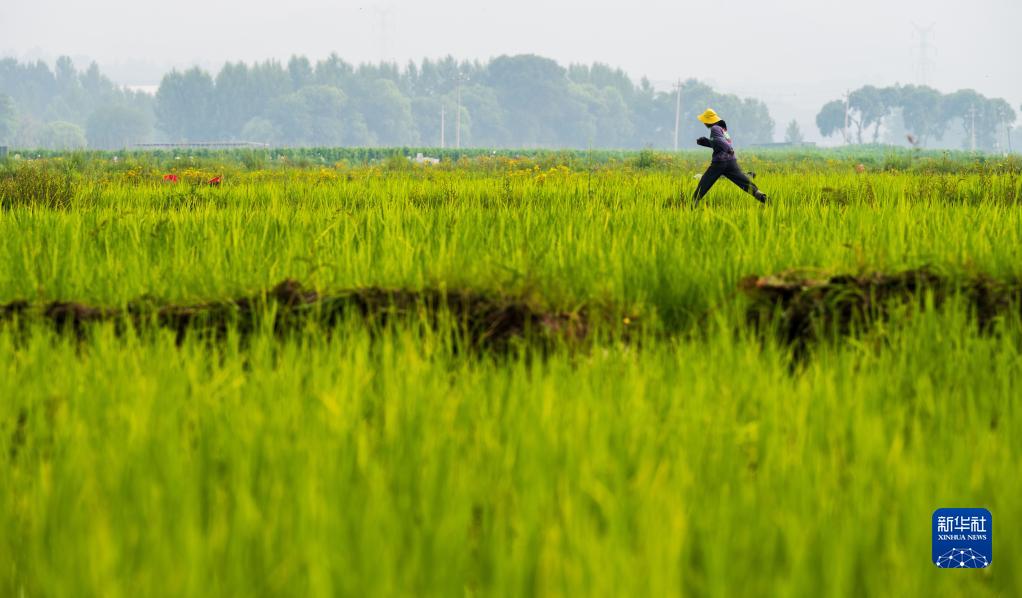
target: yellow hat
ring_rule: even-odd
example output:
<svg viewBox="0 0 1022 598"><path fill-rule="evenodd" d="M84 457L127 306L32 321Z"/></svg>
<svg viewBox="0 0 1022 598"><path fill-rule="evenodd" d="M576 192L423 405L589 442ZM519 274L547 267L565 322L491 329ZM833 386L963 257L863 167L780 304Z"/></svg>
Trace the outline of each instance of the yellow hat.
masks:
<svg viewBox="0 0 1022 598"><path fill-rule="evenodd" d="M712 125L717 123L722 120L712 108L708 108L705 112L698 116L698 119L703 123L708 125Z"/></svg>

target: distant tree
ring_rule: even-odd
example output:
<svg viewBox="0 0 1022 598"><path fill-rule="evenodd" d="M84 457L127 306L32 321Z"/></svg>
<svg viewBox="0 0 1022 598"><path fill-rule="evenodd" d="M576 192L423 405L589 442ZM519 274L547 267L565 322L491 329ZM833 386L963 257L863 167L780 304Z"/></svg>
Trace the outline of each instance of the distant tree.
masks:
<svg viewBox="0 0 1022 598"><path fill-rule="evenodd" d="M986 108L992 131L992 137L994 138L993 147L988 146L988 149L995 149L1001 151L1008 149L1000 146L1001 131L1005 131L1007 135L1010 135L1010 128L1016 122L1017 116L1014 110L1008 102L999 98L989 100ZM1010 139L1005 139L1006 143L1010 146Z"/></svg>
<svg viewBox="0 0 1022 598"><path fill-rule="evenodd" d="M856 136L859 144L863 144L863 130L872 126L874 129L872 142L876 144L879 140L879 130L885 118L889 115L896 104L892 92L888 89L883 89L872 86L865 86L850 93L848 100L848 108L852 111L851 122L856 126Z"/></svg>
<svg viewBox="0 0 1022 598"><path fill-rule="evenodd" d="M368 131L375 137L376 143L387 146L413 145L419 143L419 136L413 120L410 100L402 94L394 81L385 79L368 80L352 87L351 91L357 112L362 115Z"/></svg>
<svg viewBox="0 0 1022 598"><path fill-rule="evenodd" d="M674 95L656 91L648 79L643 78L633 93L630 104L635 130L631 147L673 147L674 114L676 105L670 101ZM697 114L695 101L687 92L688 81L682 93L683 99L683 111L681 117L681 139L694 139L704 134L695 127L702 126L698 121L693 122ZM698 133L695 137L691 136L693 131Z"/></svg>
<svg viewBox="0 0 1022 598"><path fill-rule="evenodd" d="M221 138L232 139L237 137L246 123L262 111L265 107L259 95L254 92L252 79L247 65L240 62L236 64L227 62L223 65L214 82L213 109L217 133Z"/></svg>
<svg viewBox="0 0 1022 598"><path fill-rule="evenodd" d="M10 96L23 114L39 117L43 116L47 106L58 94L58 87L55 79L47 64L41 61L22 64L13 59L2 59L0 63L0 93Z"/></svg>
<svg viewBox="0 0 1022 598"><path fill-rule="evenodd" d="M98 149L120 149L144 142L149 138L152 132L152 126L146 115L139 110L128 106L111 105L99 108L89 117L86 127L86 136L89 146Z"/></svg>
<svg viewBox="0 0 1022 598"><path fill-rule="evenodd" d="M0 143L9 143L12 139L15 133L17 125L17 115L14 103L10 96L0 94Z"/></svg>
<svg viewBox="0 0 1022 598"><path fill-rule="evenodd" d="M347 85L354 74L354 68L335 54L331 54L328 58L317 63L315 69L315 80L318 85L328 85L342 89Z"/></svg>
<svg viewBox="0 0 1022 598"><path fill-rule="evenodd" d="M834 100L824 105L820 112L816 117L816 125L822 136L829 137L837 133L846 134L846 106L844 101L840 100Z"/></svg>
<svg viewBox="0 0 1022 598"><path fill-rule="evenodd" d="M71 150L84 148L87 144L85 133L81 127L71 123L60 121L45 124L38 133L38 144L41 148L51 150Z"/></svg>
<svg viewBox="0 0 1022 598"><path fill-rule="evenodd" d="M615 69L605 64L595 63L590 66L577 64L568 66L568 76L571 81L580 85L591 85L600 90L610 87L618 91L626 102L630 102L636 92L636 87L626 73L620 69Z"/></svg>
<svg viewBox="0 0 1022 598"><path fill-rule="evenodd" d="M420 142L425 145L439 147L440 142L441 114L442 109L448 105L446 98L422 96L412 99L410 104L412 115L418 131ZM450 140L450 123L448 123L446 134ZM455 119L452 103L450 118Z"/></svg>
<svg viewBox="0 0 1022 598"><path fill-rule="evenodd" d="M279 62L273 61L267 61L262 63L252 65L248 72L248 82L246 94L247 100L253 103L252 112L257 115L264 113L272 103L280 98L292 93L290 78L287 72Z"/></svg>
<svg viewBox="0 0 1022 598"><path fill-rule="evenodd" d="M192 141L210 140L215 134L214 130L219 129L214 121L214 83L209 75L196 67L184 72L173 71L164 77L157 93L155 111L158 124L161 130L173 139Z"/></svg>
<svg viewBox="0 0 1022 598"><path fill-rule="evenodd" d="M471 119L471 127L466 131L463 123L463 144L478 147L501 147L509 144L511 133L506 129L505 115L504 111L492 89L484 85L473 83L462 88L462 104L464 108L466 119Z"/></svg>
<svg viewBox="0 0 1022 598"><path fill-rule="evenodd" d="M900 89L899 101L902 111L902 116L906 129L911 132L918 145L925 147L928 141L942 138L948 122L945 112L942 106L943 98L942 94L936 90L925 86L907 86Z"/></svg>
<svg viewBox="0 0 1022 598"><path fill-rule="evenodd" d="M56 60L54 72L57 93L46 106L44 117L54 121L63 120L81 122L88 113L92 106L107 100L111 92L115 92L113 85L99 93L94 95L87 92L82 85L78 74L71 59L66 56L62 56Z"/></svg>
<svg viewBox="0 0 1022 598"><path fill-rule="evenodd" d="M495 93L505 113L506 126L516 132L520 144L532 146L575 147L584 147L589 144L595 133L594 119L587 109L587 99L583 91L567 77L567 71L552 60L533 55L505 56L494 59L488 66L486 80Z"/></svg>
<svg viewBox="0 0 1022 598"><path fill-rule="evenodd" d="M315 83L315 75L310 62L305 56L292 56L288 63L288 73L291 80L291 85L293 90L297 91Z"/></svg>
<svg viewBox="0 0 1022 598"><path fill-rule="evenodd" d="M835 100L825 104L816 118L817 126L823 136L828 137L840 130L848 142L848 125L854 128L856 143L864 144L863 131L872 126L874 130L872 143L879 142L879 132L884 120L897 106L897 94L889 89L883 89L872 86L865 86L850 93L846 101Z"/></svg>
<svg viewBox="0 0 1022 598"><path fill-rule="evenodd" d="M961 121L965 135L963 146L970 149L974 133L977 148L991 150L996 148L1001 131L1016 120L1016 114L1010 105L1002 99L989 99L971 89L964 89L945 96L943 104L945 116L949 119L957 119Z"/></svg>
<svg viewBox="0 0 1022 598"><path fill-rule="evenodd" d="M289 145L334 146L344 145L345 139L345 121L347 114L347 99L341 90L328 86L310 86L277 100L269 111L271 123L278 135L276 141ZM257 131L262 134L267 133L265 128Z"/></svg>
<svg viewBox="0 0 1022 598"><path fill-rule="evenodd" d="M456 89L460 78L462 82L474 80L473 68L466 64L460 64L450 55L438 61L424 60L421 67L406 71L404 76L400 77L400 87L403 93L415 97L437 97L449 94ZM385 73L377 73L375 77L384 77Z"/></svg>
<svg viewBox="0 0 1022 598"><path fill-rule="evenodd" d="M177 141L250 138L291 144L404 145L439 141L439 106L446 106L449 142L453 143L459 121L463 146L594 147L668 147L673 143L675 95L671 90L656 90L646 78L635 83L622 71L602 64L572 65L566 69L551 60L537 56L502 56L486 64L445 58L412 63L403 69L392 63L353 65L333 55L312 65L306 57L294 56L287 62L227 63L213 76L196 68L166 74L155 97L116 86L94 64L79 72L69 58L61 57L52 69L42 62L22 64L12 59L0 59L0 92L9 95L20 111L15 133L7 135L22 143L36 143L45 122L65 121L85 128L89 138L89 119L103 108L122 105L141 112L149 126L158 125L161 137ZM718 92L697 81L688 81L683 88L682 136L686 139L704 134L694 116L709 105L724 114L743 144L772 140L774 125L765 103ZM97 143L118 145L124 141L106 139ZM461 114L456 113L460 90Z"/></svg>
<svg viewBox="0 0 1022 598"><path fill-rule="evenodd" d="M245 124L240 133L242 141L271 144L281 142L282 134L279 128L268 118L257 117L250 120Z"/></svg>
<svg viewBox="0 0 1022 598"><path fill-rule="evenodd" d="M97 64L93 61L86 70L86 71L80 74L79 79L81 86L90 97L98 100L104 96L112 95L117 91L115 85L107 78L103 76Z"/></svg>
<svg viewBox="0 0 1022 598"><path fill-rule="evenodd" d="M785 141L792 144L802 144L804 141L804 137L797 121L792 119L788 125L785 134Z"/></svg>
<svg viewBox="0 0 1022 598"><path fill-rule="evenodd" d="M629 108L620 90L613 86L607 86L599 89L591 83L578 86L583 96L587 99L588 109L593 118L593 133L590 145L605 148L623 148L629 145L634 134L634 128Z"/></svg>
<svg viewBox="0 0 1022 598"><path fill-rule="evenodd" d="M773 141L775 123L770 115L768 106L762 101L751 98L740 99L732 95L724 95L725 99L729 97L740 101L739 108L735 111L739 118L736 122L742 127L741 132L743 143L767 143Z"/></svg>
<svg viewBox="0 0 1022 598"><path fill-rule="evenodd" d="M64 93L81 85L78 80L77 73L71 58L67 56L60 56L55 63L54 76L57 87Z"/></svg>
<svg viewBox="0 0 1022 598"><path fill-rule="evenodd" d="M14 134L10 141L11 146L22 148L34 148L39 147L39 137L43 124L30 114L20 114L17 120Z"/></svg>
<svg viewBox="0 0 1022 598"><path fill-rule="evenodd" d="M316 146L331 146L342 145L345 140L345 129L344 122L347 115L347 98L343 92L336 88L328 86L310 86L302 89L298 93L310 123L310 130L306 138L307 143Z"/></svg>
<svg viewBox="0 0 1022 598"><path fill-rule="evenodd" d="M71 85L63 97L74 108L74 117L76 124L86 124L86 120L96 109L116 104L128 105L146 113L147 119L152 120L153 98L148 94L127 90L116 85L108 78L102 74L96 63L91 63L87 70L78 74L78 86Z"/></svg>
<svg viewBox="0 0 1022 598"><path fill-rule="evenodd" d="M301 97L296 92L274 101L267 113L269 120L278 134L275 143L291 146L299 146L307 143L306 138L311 132L312 125Z"/></svg>

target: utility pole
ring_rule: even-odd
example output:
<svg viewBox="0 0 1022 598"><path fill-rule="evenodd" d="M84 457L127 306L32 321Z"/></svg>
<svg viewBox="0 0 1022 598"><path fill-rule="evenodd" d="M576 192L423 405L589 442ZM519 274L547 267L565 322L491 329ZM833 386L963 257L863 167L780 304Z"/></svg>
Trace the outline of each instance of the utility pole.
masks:
<svg viewBox="0 0 1022 598"><path fill-rule="evenodd" d="M844 111L844 124L843 135L845 139L847 146L849 143L848 129L849 125L849 102L850 92L846 92L845 96Z"/></svg>
<svg viewBox="0 0 1022 598"><path fill-rule="evenodd" d="M976 123L975 119L976 115L975 105L972 105L970 109L971 127L970 125L971 139L971 150L974 154L976 151Z"/></svg>
<svg viewBox="0 0 1022 598"><path fill-rule="evenodd" d="M440 148L445 150L445 121L446 117L445 112L445 107L442 103L441 112L441 116L440 139Z"/></svg>
<svg viewBox="0 0 1022 598"><path fill-rule="evenodd" d="M676 90L676 113L674 135L674 151L677 152L679 148L680 115L681 107L681 95L682 83L680 78L675 86Z"/></svg>
<svg viewBox="0 0 1022 598"><path fill-rule="evenodd" d="M461 149L461 129L462 114L461 105L462 107L461 99L461 73L458 74L457 89L457 104L456 127L456 148Z"/></svg>

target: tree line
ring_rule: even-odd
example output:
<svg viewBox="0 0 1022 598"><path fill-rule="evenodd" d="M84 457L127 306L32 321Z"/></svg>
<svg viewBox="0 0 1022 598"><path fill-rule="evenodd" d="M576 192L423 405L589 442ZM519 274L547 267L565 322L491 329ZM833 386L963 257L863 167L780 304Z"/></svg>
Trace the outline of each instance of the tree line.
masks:
<svg viewBox="0 0 1022 598"><path fill-rule="evenodd" d="M366 64L356 67L335 56L313 63L303 57L293 57L286 65L276 62L226 64L215 76L196 68L166 75L155 97L155 113L160 129L171 139L183 141L218 139L253 141L288 146L430 146L462 144L467 147L604 147L608 148L669 147L674 138L675 93L655 90L647 79L635 84L623 71L599 64L562 66L550 59L529 55L500 57L488 62L458 62L450 57L437 61L425 60L399 68L393 64ZM681 89L685 137L699 132L694 116L708 105L715 104L743 125L742 134L747 141L770 141L774 124L764 103L717 92L691 79Z"/></svg>
<svg viewBox="0 0 1022 598"><path fill-rule="evenodd" d="M834 100L824 105L816 118L817 127L824 137L842 135L846 143L879 143L882 129L896 129L902 131L911 146L926 147L942 140L948 132L961 134L963 148L970 149L975 138L976 149L991 151L1005 149L1002 139L1010 144L1010 127L1016 122L1016 112L1006 100L998 98L988 98L973 90L966 89L947 94L926 86L905 85L885 87L865 86L849 93L845 98Z"/></svg>
<svg viewBox="0 0 1022 598"><path fill-rule="evenodd" d="M118 149L145 142L247 141L294 147L441 146L508 148L669 148L673 146L677 90L657 90L645 77L636 82L621 70L602 64L565 66L536 55L502 56L489 61L424 60L401 66L391 63L353 65L334 55L315 63L299 55L286 62L226 63L216 74L197 68L166 73L155 95L128 90L105 77L95 63L79 71L68 57L60 57L52 68L44 62L21 63L11 58L0 60L0 144L26 148L67 149L79 148ZM815 122L824 137L843 136L845 143L898 142L923 147L956 143L981 150L1003 150L1011 138L1004 134L1017 118L1014 110L1004 99L988 98L971 89L945 94L927 86L865 86L824 105ZM737 138L745 145L772 141L775 125L764 102L721 93L691 78L680 85L681 124L679 145L684 148L704 132L694 116L710 105L726 116ZM794 120L784 133L787 141L800 143L803 135Z"/></svg>
<svg viewBox="0 0 1022 598"><path fill-rule="evenodd" d="M154 123L153 111L154 103L151 95L132 91L117 85L102 74L95 62L83 71L77 70L69 57L60 57L52 70L45 62L22 63L10 58L0 60L0 143L24 148L73 149L88 147L114 149L141 142L151 137Z"/></svg>
<svg viewBox="0 0 1022 598"><path fill-rule="evenodd" d="M353 65L335 55L315 63L298 55L287 62L227 63L215 74L196 68L165 74L155 95L129 91L110 82L94 64L80 73L68 58L60 58L52 71L44 62L21 64L11 59L0 60L0 141L19 147L67 148L72 147L118 148L149 141L176 142L245 141L284 146L435 146L461 143L462 147L525 148L672 148L677 95L675 90L656 90L645 77L636 83L622 71L602 64L562 66L552 60L533 55L503 56L485 63L442 59L408 63L403 69L391 63ZM775 125L764 102L721 93L694 79L681 84L681 147L686 147L703 132L694 117L709 105L726 115L744 143L770 142Z"/></svg>

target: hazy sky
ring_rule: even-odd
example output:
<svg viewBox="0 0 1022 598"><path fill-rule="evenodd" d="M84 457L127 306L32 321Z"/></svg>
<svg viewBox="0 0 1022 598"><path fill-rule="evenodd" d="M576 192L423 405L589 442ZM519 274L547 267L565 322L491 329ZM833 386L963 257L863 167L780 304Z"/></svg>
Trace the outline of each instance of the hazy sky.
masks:
<svg viewBox="0 0 1022 598"><path fill-rule="evenodd" d="M64 53L82 61L94 58L118 83L153 84L165 68L198 64L214 69L226 60L285 59L295 53L318 59L335 52L351 62L418 59L448 55L483 60L506 53L537 53L565 63L601 61L624 69L636 78L645 74L662 88L678 77L698 77L723 90L762 98L768 103L781 131L785 122L796 116L808 132L819 105L858 85L919 82L920 42L913 25L932 26L928 83L947 92L969 86L987 95L1007 98L1017 110L1022 99L1022 0L730 0L721 2L678 0L633 0L629 2L526 0L495 2L460 0L405 1L391 0L341 2L322 0L90 0L0 0L0 55L51 59Z"/></svg>

